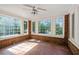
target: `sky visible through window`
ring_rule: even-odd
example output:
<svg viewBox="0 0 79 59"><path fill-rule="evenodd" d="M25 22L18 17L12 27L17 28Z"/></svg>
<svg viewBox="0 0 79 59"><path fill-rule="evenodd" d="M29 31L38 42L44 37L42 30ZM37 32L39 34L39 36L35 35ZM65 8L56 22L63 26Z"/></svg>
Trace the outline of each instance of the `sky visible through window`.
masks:
<svg viewBox="0 0 79 59"><path fill-rule="evenodd" d="M44 20L40 21L40 23L45 25L45 26L49 24L51 21L50 19L42 19Z"/></svg>

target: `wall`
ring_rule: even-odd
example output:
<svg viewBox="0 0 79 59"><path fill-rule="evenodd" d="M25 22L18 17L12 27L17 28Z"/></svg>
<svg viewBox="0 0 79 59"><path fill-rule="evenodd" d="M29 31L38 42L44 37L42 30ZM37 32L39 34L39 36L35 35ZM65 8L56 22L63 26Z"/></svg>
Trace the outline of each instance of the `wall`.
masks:
<svg viewBox="0 0 79 59"><path fill-rule="evenodd" d="M68 42L69 34L69 15L70 14L64 16L64 18L65 22L64 20L65 24L64 22L65 25L64 26L65 31L64 29L64 39L68 46Z"/></svg>
<svg viewBox="0 0 79 59"><path fill-rule="evenodd" d="M68 32L69 27L67 26L69 26L68 21L69 23L68 19L69 21L69 15L65 15L64 18L65 23L64 21L65 26L64 24L63 28L64 26L64 35L62 36L60 35L56 36L55 33L55 26L52 26L51 27L51 34L46 34L48 35L44 34L39 34L38 31L38 23L36 23L36 33L32 33L31 38L36 39L42 40L45 41L59 44L66 45L67 47L68 42L69 30ZM50 22L52 22L52 25L54 24L55 25L55 19L51 19L54 20ZM52 35L52 33L53 33L53 34Z"/></svg>
<svg viewBox="0 0 79 59"><path fill-rule="evenodd" d="M16 37L3 40L0 40L0 48L6 47L7 46L12 45L19 42L29 39L29 36L27 35L22 35L24 36L20 36Z"/></svg>
<svg viewBox="0 0 79 59"><path fill-rule="evenodd" d="M31 21L29 19L28 24L28 33L30 40L31 38Z"/></svg>
<svg viewBox="0 0 79 59"><path fill-rule="evenodd" d="M20 35L16 35L12 37L11 36L9 37L3 38L5 39L0 39L0 48L6 47L7 46L12 45L21 41L23 41L29 39L29 37L28 33L24 33L23 27L24 29L23 25L24 26L23 22L24 18L11 13L3 10L0 10L0 15L1 15L5 16L3 15L15 17L21 18L20 19L22 23L21 28L21 34ZM27 26L29 26L28 24Z"/></svg>
<svg viewBox="0 0 79 59"><path fill-rule="evenodd" d="M70 24L70 30L69 41L69 45L68 45L72 51L74 55L75 54L79 54L79 9L77 5L73 6L72 6L69 11L70 15L69 23L70 21L69 26ZM75 16L74 17L74 39L72 36L72 16L73 12Z"/></svg>
<svg viewBox="0 0 79 59"><path fill-rule="evenodd" d="M31 38L34 39L45 41L58 44L63 45L67 44L66 43L66 40L65 42L64 38L51 37L39 35L31 35Z"/></svg>
<svg viewBox="0 0 79 59"><path fill-rule="evenodd" d="M68 33L64 34L66 36L62 38L60 37L54 37L50 36L38 35L31 35L31 21L28 21L28 35L20 36L12 38L7 39L5 40L1 40L0 43L0 48L8 46L16 43L24 40L31 39L32 38L33 39L37 39L45 41L54 43L58 44L62 44L63 45L67 44L67 37ZM65 31L65 32L69 32L67 30L67 26L69 25L64 25ZM64 18L66 22L64 23L67 24L67 18L68 20L67 14ZM38 30L37 28L39 27L35 28Z"/></svg>
<svg viewBox="0 0 79 59"><path fill-rule="evenodd" d="M68 45L74 55L79 55L79 49L70 41L68 41Z"/></svg>

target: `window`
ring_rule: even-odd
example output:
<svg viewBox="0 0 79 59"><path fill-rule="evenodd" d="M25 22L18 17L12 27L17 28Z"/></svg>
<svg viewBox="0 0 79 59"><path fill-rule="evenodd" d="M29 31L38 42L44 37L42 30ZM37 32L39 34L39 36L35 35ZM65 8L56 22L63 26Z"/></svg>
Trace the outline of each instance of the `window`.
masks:
<svg viewBox="0 0 79 59"><path fill-rule="evenodd" d="M51 32L51 20L49 19L45 19L38 22L38 31L39 33L48 34Z"/></svg>
<svg viewBox="0 0 79 59"><path fill-rule="evenodd" d="M12 27L11 25L11 31L15 30L14 31L14 34L20 34L20 20L16 19L12 19L14 20L14 26Z"/></svg>
<svg viewBox="0 0 79 59"><path fill-rule="evenodd" d="M63 17L58 17L56 20L56 35L63 35L63 31L64 32L63 30L64 26L63 28L64 24L64 20Z"/></svg>
<svg viewBox="0 0 79 59"><path fill-rule="evenodd" d="M72 15L72 38L74 38L74 22L75 24L74 19L74 12Z"/></svg>
<svg viewBox="0 0 79 59"><path fill-rule="evenodd" d="M32 22L32 32L35 33L35 22Z"/></svg>
<svg viewBox="0 0 79 59"><path fill-rule="evenodd" d="M24 20L24 33L27 33L27 22L28 21Z"/></svg>
<svg viewBox="0 0 79 59"><path fill-rule="evenodd" d="M1 38L8 35L20 34L20 23L21 23L19 19L17 18L15 18L7 16L0 16L0 38Z"/></svg>

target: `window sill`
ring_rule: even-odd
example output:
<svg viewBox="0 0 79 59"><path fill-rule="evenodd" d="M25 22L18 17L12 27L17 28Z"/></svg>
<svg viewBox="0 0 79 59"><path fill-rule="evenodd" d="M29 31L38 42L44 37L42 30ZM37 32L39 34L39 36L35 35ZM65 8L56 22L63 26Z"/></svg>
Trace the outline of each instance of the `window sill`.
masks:
<svg viewBox="0 0 79 59"><path fill-rule="evenodd" d="M1 38L0 39L1 40L5 40L14 38L22 36L27 35L26 33L24 34L22 34L18 35L20 34L12 35L4 36Z"/></svg>
<svg viewBox="0 0 79 59"><path fill-rule="evenodd" d="M39 35L43 36L54 37L60 38L64 38L64 35L59 35L47 34L40 34L32 33L32 35Z"/></svg>

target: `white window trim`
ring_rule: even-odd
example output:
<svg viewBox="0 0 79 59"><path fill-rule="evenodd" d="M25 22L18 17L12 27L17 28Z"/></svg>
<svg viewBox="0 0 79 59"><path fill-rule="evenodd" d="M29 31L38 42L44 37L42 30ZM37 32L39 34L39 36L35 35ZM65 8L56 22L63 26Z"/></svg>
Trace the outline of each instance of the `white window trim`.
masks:
<svg viewBox="0 0 79 59"><path fill-rule="evenodd" d="M64 38L62 35L56 35L46 34L42 34L38 33L38 34L37 33L33 33L33 35L37 35L43 36L53 37Z"/></svg>
<svg viewBox="0 0 79 59"><path fill-rule="evenodd" d="M27 34L28 34L28 20L21 19L22 24L21 25L21 34ZM24 32L24 21L27 21L27 32L25 33Z"/></svg>

